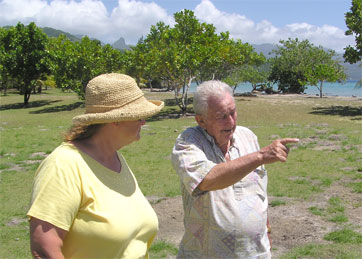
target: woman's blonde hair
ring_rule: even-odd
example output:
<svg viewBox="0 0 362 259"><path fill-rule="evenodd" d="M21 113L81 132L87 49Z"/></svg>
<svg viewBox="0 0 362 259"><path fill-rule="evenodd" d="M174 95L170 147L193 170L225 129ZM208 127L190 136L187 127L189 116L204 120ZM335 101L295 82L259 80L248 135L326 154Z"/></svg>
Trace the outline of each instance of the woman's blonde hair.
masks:
<svg viewBox="0 0 362 259"><path fill-rule="evenodd" d="M65 133L63 139L67 142L77 140L86 139L91 137L99 131L99 129L105 124L93 124L89 125L81 124L75 124Z"/></svg>

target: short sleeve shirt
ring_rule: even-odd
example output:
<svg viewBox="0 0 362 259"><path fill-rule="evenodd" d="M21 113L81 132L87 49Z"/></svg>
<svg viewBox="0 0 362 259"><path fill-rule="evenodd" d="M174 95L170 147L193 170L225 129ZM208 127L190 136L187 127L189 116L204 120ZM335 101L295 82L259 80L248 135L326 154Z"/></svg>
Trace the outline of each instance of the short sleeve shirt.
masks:
<svg viewBox="0 0 362 259"><path fill-rule="evenodd" d="M183 201L185 233L181 242L178 257L183 258L271 258L266 226L268 201L267 194L267 173L263 166L257 168L235 184L221 190L201 192L197 187L215 165L226 161L224 156L212 137L201 127L197 126L185 130L177 139L172 154L172 160L173 166L180 178ZM238 126L234 133L231 146L228 151L231 160L241 157L259 150L259 146L256 135L246 128Z"/></svg>
<svg viewBox="0 0 362 259"><path fill-rule="evenodd" d="M63 243L62 252L66 258L148 258L148 250L157 232L158 222L156 214L142 193L133 174L122 155L118 154L122 167L121 172L117 173L107 168L69 143L63 143L50 154L41 164L36 172L30 208L27 214L29 218L34 217L52 224L68 232Z"/></svg>

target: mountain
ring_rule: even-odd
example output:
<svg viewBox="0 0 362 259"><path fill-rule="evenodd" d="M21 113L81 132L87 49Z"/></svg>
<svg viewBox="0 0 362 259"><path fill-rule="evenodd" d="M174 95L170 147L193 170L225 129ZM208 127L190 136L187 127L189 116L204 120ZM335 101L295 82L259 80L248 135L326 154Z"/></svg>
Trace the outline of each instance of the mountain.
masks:
<svg viewBox="0 0 362 259"><path fill-rule="evenodd" d="M47 34L48 37L57 37L62 34L66 36L69 40L73 42L77 42L81 41L82 37L86 36L84 35L79 35L81 34L74 35L63 31L48 27L43 27L45 28L41 28L45 34ZM121 50L128 50L130 49L129 45L127 45L124 38L122 37L120 37L117 41L112 44L111 44L113 48ZM91 38L93 40L97 40L99 39ZM105 45L103 44L105 43L101 42L102 45Z"/></svg>
<svg viewBox="0 0 362 259"><path fill-rule="evenodd" d="M45 34L47 34L48 37L57 37L62 34L66 36L69 40L73 42L77 42L81 41L81 37L76 36L66 32L52 28L48 27L43 27L45 28L41 28Z"/></svg>
<svg viewBox="0 0 362 259"><path fill-rule="evenodd" d="M343 62L342 65L345 69L345 71L347 76L347 80L357 81L361 79L362 77L362 68L361 66L362 62L357 63L353 64L345 63ZM271 53L273 49L277 49L277 45L273 44L253 44L252 46L257 53L263 53L266 58L274 57L276 55ZM343 59L344 61L343 55L342 53L336 53L335 59L343 61Z"/></svg>
<svg viewBox="0 0 362 259"><path fill-rule="evenodd" d="M120 37L117 41L112 44L112 47L116 49L123 50L130 50L130 49L129 45L127 45L124 38L122 37Z"/></svg>
<svg viewBox="0 0 362 259"><path fill-rule="evenodd" d="M276 55L271 53L273 50L277 49L277 45L273 44L252 44L252 48L253 47L255 52L259 53L263 53L266 58L274 57Z"/></svg>

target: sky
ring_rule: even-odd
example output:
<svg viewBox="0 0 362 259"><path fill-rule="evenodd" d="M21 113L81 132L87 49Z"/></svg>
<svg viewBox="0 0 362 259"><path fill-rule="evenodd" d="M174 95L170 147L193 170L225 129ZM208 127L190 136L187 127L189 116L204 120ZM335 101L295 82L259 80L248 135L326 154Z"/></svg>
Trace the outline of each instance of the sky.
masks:
<svg viewBox="0 0 362 259"><path fill-rule="evenodd" d="M352 0L181 0L60 0L0 0L0 26L15 25L20 21L24 24L35 22L38 27L50 27L77 35L87 35L92 38L96 38L106 43L113 43L122 36L128 44L135 45L140 37L146 37L152 25L162 21L171 26L174 25L173 14L184 9L192 10L199 21L213 24L216 28L218 33L226 31L230 31L230 36L235 39L241 39L243 43L258 44L268 43L277 44L281 40L293 39L297 38L301 40L307 39L316 46L320 45L342 53L344 48L349 45L355 46L354 36L344 36L346 29L344 14L350 10Z"/></svg>

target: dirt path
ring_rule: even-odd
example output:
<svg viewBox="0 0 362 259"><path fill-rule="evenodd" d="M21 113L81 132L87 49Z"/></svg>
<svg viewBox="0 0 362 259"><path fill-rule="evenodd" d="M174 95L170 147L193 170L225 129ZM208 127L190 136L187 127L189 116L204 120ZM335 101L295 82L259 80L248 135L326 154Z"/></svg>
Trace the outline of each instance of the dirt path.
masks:
<svg viewBox="0 0 362 259"><path fill-rule="evenodd" d="M337 195L345 201L346 213L350 223L361 226L362 218L362 207L354 208L353 203L362 203L362 196L356 193L352 193L341 183L336 183L322 193L312 198L313 201L307 201L294 199L282 198L287 204L274 207L269 206L269 213L272 226L273 254L273 258L277 258L292 248L298 246L309 243L320 244L326 244L329 242L323 239L324 235L339 228L338 225L310 212L309 208L313 206L324 208L328 207L328 202L329 198ZM183 217L182 200L180 196L178 197L170 198L148 197L159 218L160 228L157 239L166 241L178 246L183 234ZM275 198L269 197L270 202ZM362 228L359 228L358 232L362 232Z"/></svg>

